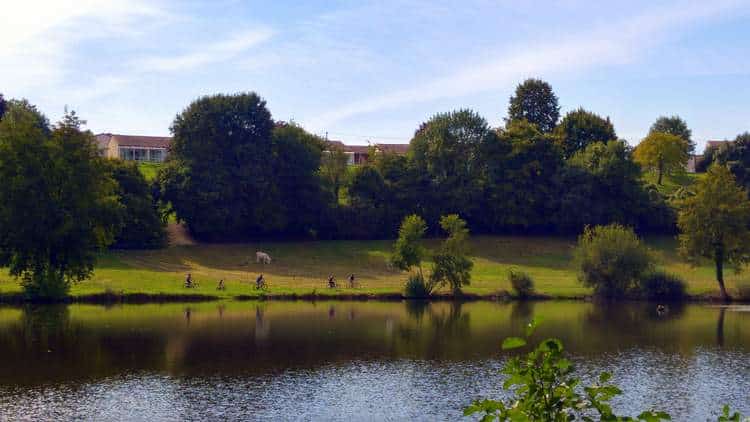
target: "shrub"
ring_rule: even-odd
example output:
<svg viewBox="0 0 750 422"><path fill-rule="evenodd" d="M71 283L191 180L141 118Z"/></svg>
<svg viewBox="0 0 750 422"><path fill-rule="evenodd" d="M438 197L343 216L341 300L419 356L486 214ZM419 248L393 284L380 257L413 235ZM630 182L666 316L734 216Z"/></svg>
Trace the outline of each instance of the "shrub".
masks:
<svg viewBox="0 0 750 422"><path fill-rule="evenodd" d="M510 391L513 397L504 401L485 399L476 400L464 409L464 416L479 414L483 421L556 421L581 420L630 421L658 421L671 419L667 413L658 411L644 411L635 418L617 415L613 411L610 401L623 392L615 385L610 383L611 375L607 373L601 373L593 385L583 386L581 379L577 377L575 365L567 358L561 341L551 338L542 342L524 356L516 356L507 360L502 372L508 377L503 384L503 388ZM526 329L526 339L515 337L506 338L501 345L504 350L526 347L528 338L533 332L537 324L533 319Z"/></svg>
<svg viewBox="0 0 750 422"><path fill-rule="evenodd" d="M685 283L679 276L661 271L654 271L645 275L639 282L640 293L647 298L653 300L679 300L684 298L686 287Z"/></svg>
<svg viewBox="0 0 750 422"><path fill-rule="evenodd" d="M514 291L517 297L523 299L527 298L533 294L534 290L534 285L533 280L530 275L522 271L510 270L509 275L509 280Z"/></svg>
<svg viewBox="0 0 750 422"><path fill-rule="evenodd" d="M745 282L737 285L737 299L745 301L749 301L750 299L750 283Z"/></svg>
<svg viewBox="0 0 750 422"><path fill-rule="evenodd" d="M466 222L455 214L445 216L441 217L440 222L441 227L448 233L448 237L443 241L439 251L433 257L434 264L432 273L430 276L430 283L433 287L437 285L444 286L449 284L454 295L460 295L462 286L470 284L471 274L473 263L466 254L468 247L469 230L466 227Z"/></svg>
<svg viewBox="0 0 750 422"><path fill-rule="evenodd" d="M653 268L653 255L641 242L632 229L618 224L611 224L606 226L587 227L578 239L578 243L574 253L574 261L579 273L579 280L585 285L593 288L596 294L608 297L621 297L635 286L638 280Z"/></svg>
<svg viewBox="0 0 750 422"><path fill-rule="evenodd" d="M404 289L406 297L411 298L426 298L430 296L432 290L432 286L424 280L424 277L420 274L411 274L408 279L405 285Z"/></svg>

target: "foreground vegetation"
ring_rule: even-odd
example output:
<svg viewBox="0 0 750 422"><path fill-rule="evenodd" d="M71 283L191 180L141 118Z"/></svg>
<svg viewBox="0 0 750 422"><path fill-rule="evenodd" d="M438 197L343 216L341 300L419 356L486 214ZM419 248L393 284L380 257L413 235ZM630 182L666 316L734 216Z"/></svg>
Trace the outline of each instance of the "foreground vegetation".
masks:
<svg viewBox="0 0 750 422"><path fill-rule="evenodd" d="M70 295L76 297L106 293L158 295L208 295L223 298L242 296L275 295L366 295L401 296L407 275L387 264L394 244L389 240L376 241L321 241L267 242L236 244L206 244L173 247L157 250L117 251L106 252L100 259L91 279L72 285ZM462 288L466 295L495 295L512 291L508 275L511 269L528 273L533 279L536 294L559 298L577 298L593 293L577 280L577 271L571 262L576 238L496 236L476 236L469 240L470 256L473 262L471 284ZM659 267L684 279L690 296L719 297L713 265L705 261L694 269L676 254L677 241L670 237L646 238L646 243L654 250L660 262ZM750 276L746 273L736 274L729 270L724 281L730 292L738 298L738 290ZM3 296L19 294L21 287L5 271L0 277L0 291ZM272 265L255 264L254 255L257 250L267 251L273 258ZM267 291L254 290L254 280L261 271L270 286ZM182 286L188 271L199 284L197 288L187 289ZM329 273L336 277L339 287L331 290L325 286ZM346 276L355 273L356 288L346 288ZM440 240L432 239L425 243L430 250L438 250ZM218 279L226 280L226 291L215 290ZM435 293L446 294L451 290L447 286Z"/></svg>

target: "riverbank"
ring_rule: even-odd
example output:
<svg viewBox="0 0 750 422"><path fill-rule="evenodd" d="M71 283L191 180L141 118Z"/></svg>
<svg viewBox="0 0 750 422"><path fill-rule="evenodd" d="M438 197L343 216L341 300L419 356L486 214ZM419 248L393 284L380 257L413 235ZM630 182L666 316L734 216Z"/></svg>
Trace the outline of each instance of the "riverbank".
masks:
<svg viewBox="0 0 750 422"><path fill-rule="evenodd" d="M284 299L400 300L406 274L389 267L388 262L392 241L311 241L181 245L153 251L112 251L102 256L91 279L75 285L71 288L70 302L159 302L209 300ZM571 265L571 253L575 243L574 238L542 237L478 236L471 239L472 257L475 265L471 285L464 289L466 299L497 299L510 297L511 287L506 275L511 268L527 272L534 280L537 294L544 299L587 299L592 292L577 281L575 269ZM719 297L712 266L707 264L692 268L675 254L676 242L671 238L650 238L645 241L658 255L663 269L681 276L687 282L687 293L694 299L706 300ZM18 282L5 274L0 276L0 302L18 301L22 299ZM725 278L731 294L750 277L728 271ZM257 250L268 252L274 258L270 265L255 263L254 255ZM254 280L262 272L270 288L261 292L254 288ZM199 284L190 290L182 287L187 273ZM334 289L327 288L326 278L332 274L340 287ZM346 287L348 275L354 273L356 282L355 288ZM437 291L437 299L445 299L451 293L447 290ZM226 290L215 289L220 278L225 280ZM435 247L437 242L428 241L428 246Z"/></svg>

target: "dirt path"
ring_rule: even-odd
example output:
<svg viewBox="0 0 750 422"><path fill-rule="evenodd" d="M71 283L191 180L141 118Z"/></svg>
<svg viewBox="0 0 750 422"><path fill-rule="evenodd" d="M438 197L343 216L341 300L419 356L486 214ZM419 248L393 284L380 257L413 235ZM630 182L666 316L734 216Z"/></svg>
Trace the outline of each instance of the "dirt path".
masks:
<svg viewBox="0 0 750 422"><path fill-rule="evenodd" d="M194 245L198 243L190 236L186 227L180 224L176 223L169 223L167 227L168 240L170 246L177 246Z"/></svg>

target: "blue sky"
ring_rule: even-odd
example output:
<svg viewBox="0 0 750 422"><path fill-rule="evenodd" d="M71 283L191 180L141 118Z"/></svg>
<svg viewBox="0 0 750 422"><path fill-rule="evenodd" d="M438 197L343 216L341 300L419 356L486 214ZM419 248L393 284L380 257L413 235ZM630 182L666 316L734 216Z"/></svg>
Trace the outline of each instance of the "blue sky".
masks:
<svg viewBox="0 0 750 422"><path fill-rule="evenodd" d="M750 1L533 1L312 1L66 0L48 1L26 0L3 3L0 18L0 91L8 97L26 97L56 121L66 105L76 110L95 132L166 135L173 117L191 101L204 94L255 91L265 98L275 119L296 121L311 131L350 143L383 142L408 142L416 127L435 113L461 108L475 109L494 126L502 124L514 86L529 76L549 80L559 97L563 112L582 106L612 119L619 136L636 145L657 116L677 114L686 119L700 148L705 140L731 138L750 128Z"/></svg>

